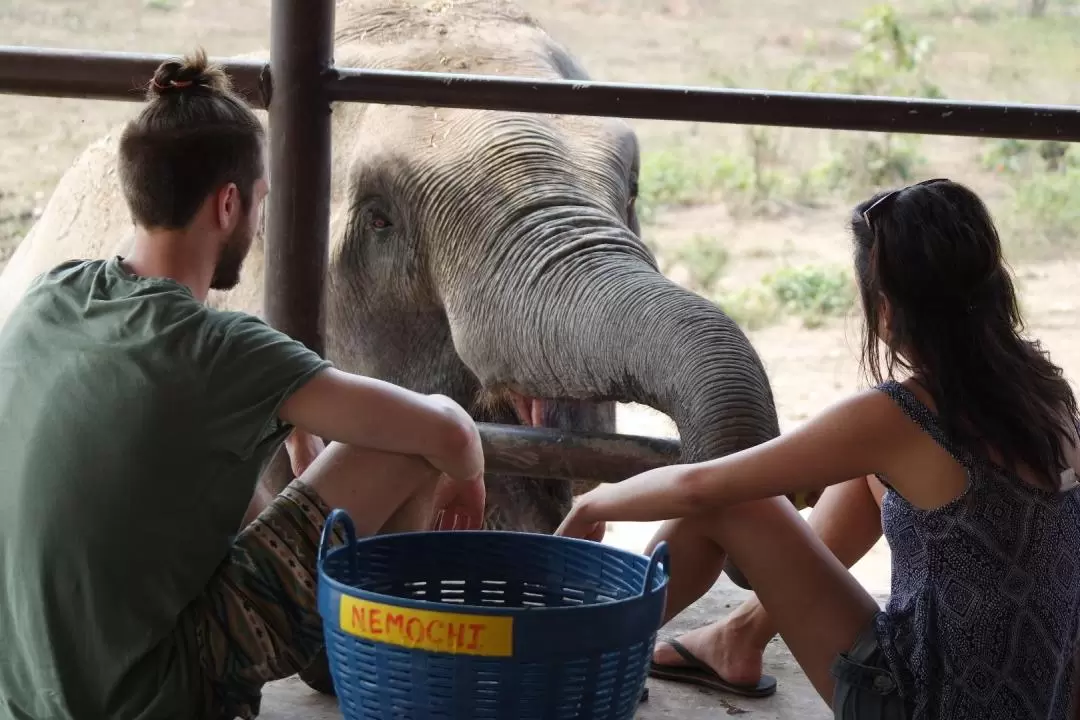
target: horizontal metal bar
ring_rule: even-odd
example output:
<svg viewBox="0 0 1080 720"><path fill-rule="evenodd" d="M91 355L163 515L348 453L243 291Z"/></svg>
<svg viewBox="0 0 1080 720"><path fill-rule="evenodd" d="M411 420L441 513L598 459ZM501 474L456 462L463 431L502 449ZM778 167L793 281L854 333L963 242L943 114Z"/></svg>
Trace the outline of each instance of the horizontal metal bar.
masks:
<svg viewBox="0 0 1080 720"><path fill-rule="evenodd" d="M327 90L332 100L437 107L464 108L646 119L959 136L1080 141L1080 107L1069 105L1037 105L869 96L534 79L529 78L345 68L329 73ZM0 93L96 99L141 100L146 81L168 55L86 51L0 45ZM271 87L268 65L259 61L215 58L231 74L238 89L255 107L266 108Z"/></svg>
<svg viewBox="0 0 1080 720"><path fill-rule="evenodd" d="M619 482L644 471L679 462L681 444L677 440L618 434L585 434L519 426L477 423L485 455L487 472L494 474L603 482Z"/></svg>
<svg viewBox="0 0 1080 720"><path fill-rule="evenodd" d="M161 62L176 58L172 55L90 51L12 46L0 46L0 94L9 94L106 100L141 101L145 99L146 87ZM268 106L271 91L269 65L263 62L248 60L212 58L213 62L222 64L231 77L235 88L254 107L262 109Z"/></svg>
<svg viewBox="0 0 1080 720"><path fill-rule="evenodd" d="M338 69L328 81L331 100L436 107L504 110L535 113L604 116L644 119L960 136L1080 141L1080 106L1049 106L833 94L550 80L492 76L355 69Z"/></svg>

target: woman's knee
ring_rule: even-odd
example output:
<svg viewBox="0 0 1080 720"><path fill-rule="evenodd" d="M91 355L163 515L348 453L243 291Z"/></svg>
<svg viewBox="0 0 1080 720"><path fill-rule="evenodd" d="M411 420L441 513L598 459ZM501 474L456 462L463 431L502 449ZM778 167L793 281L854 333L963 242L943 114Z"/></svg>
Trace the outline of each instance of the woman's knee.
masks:
<svg viewBox="0 0 1080 720"><path fill-rule="evenodd" d="M665 521L656 535L654 543L663 538L670 545L696 544L706 548L718 549L712 537L715 522L711 517L699 516L693 516L673 519Z"/></svg>
<svg viewBox="0 0 1080 720"><path fill-rule="evenodd" d="M883 496L886 492L886 488L882 482L874 475L868 475L866 479L867 485L876 503L880 507L882 503Z"/></svg>

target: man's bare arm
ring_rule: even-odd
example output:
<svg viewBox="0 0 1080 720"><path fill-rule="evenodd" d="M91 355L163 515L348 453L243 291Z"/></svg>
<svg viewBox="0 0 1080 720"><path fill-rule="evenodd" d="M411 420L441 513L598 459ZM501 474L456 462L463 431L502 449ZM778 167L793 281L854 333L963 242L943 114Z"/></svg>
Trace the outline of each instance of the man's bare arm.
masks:
<svg viewBox="0 0 1080 720"><path fill-rule="evenodd" d="M434 466L454 479L469 480L483 474L483 458L479 436L474 423L463 408L445 396L420 394L382 381L327 368L307 382L284 402L279 413L282 420L311 435L359 447L424 457Z"/></svg>

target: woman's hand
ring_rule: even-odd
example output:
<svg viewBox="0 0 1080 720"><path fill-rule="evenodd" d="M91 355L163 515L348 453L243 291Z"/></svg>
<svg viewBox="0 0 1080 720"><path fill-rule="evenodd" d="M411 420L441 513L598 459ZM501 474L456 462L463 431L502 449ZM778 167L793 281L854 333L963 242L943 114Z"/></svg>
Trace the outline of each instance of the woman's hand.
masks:
<svg viewBox="0 0 1080 720"><path fill-rule="evenodd" d="M605 535L607 521L590 519L589 509L586 499L595 490L582 496L574 505L555 533L555 535L582 539L598 542L602 542Z"/></svg>
<svg viewBox="0 0 1080 720"><path fill-rule="evenodd" d="M702 502L701 491L702 481L699 465L672 465L647 471L618 483L602 485L581 496L555 534L587 539L602 538L607 522L621 521L648 522L689 516L708 509L708 505Z"/></svg>
<svg viewBox="0 0 1080 720"><path fill-rule="evenodd" d="M920 432L887 396L878 390L868 390L838 403L791 432L731 454L707 461L658 467L617 483L603 485L582 496L580 502L559 530L579 538L591 533L595 524L613 521L649 522L696 516L735 504L779 496L815 493L851 478L890 470L902 464L909 445L896 440Z"/></svg>

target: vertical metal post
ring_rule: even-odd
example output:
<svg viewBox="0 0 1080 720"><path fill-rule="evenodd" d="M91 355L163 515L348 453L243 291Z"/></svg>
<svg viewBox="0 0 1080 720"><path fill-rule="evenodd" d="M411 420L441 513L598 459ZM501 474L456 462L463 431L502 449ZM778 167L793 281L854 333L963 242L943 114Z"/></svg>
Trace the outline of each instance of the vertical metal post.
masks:
<svg viewBox="0 0 1080 720"><path fill-rule="evenodd" d="M298 340L317 353L325 353L321 312L328 253L331 160L330 107L325 78L333 60L333 33L335 0L273 0L271 8L271 92L268 140L271 193L268 199L264 262L263 316L270 325ZM275 495L292 479L288 456L282 447L259 481ZM324 656L308 682L319 689L332 688Z"/></svg>
<svg viewBox="0 0 1080 720"><path fill-rule="evenodd" d="M331 153L330 105L324 79L333 62L334 0L273 0L271 12L271 62L272 95L269 110L269 156L271 193L268 201L263 308L267 322L321 354L324 350L321 308L328 253Z"/></svg>

